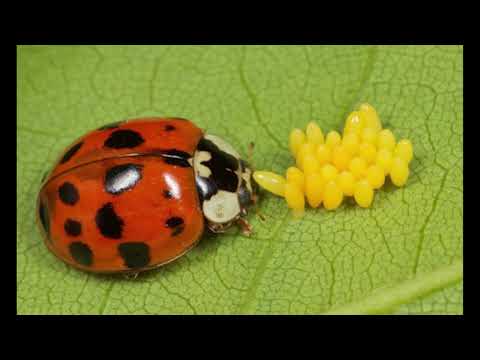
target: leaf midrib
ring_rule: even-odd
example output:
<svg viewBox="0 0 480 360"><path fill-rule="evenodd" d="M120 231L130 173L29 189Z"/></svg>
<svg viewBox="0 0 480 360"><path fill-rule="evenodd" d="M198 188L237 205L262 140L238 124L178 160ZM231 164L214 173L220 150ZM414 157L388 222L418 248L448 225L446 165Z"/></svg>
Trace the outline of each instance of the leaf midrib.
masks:
<svg viewBox="0 0 480 360"><path fill-rule="evenodd" d="M397 285L376 290L368 296L357 301L342 305L325 313L326 314L376 314L389 313L399 306L413 301L460 282L463 278L463 260L455 260L452 264L438 268L431 272L418 275Z"/></svg>

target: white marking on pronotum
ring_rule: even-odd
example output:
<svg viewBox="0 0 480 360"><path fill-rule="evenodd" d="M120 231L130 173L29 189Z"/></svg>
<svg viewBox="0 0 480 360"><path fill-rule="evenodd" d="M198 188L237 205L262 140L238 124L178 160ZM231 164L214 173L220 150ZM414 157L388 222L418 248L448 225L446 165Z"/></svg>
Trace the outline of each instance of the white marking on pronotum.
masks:
<svg viewBox="0 0 480 360"><path fill-rule="evenodd" d="M215 135L207 134L208 135L204 135L205 139L212 141L219 149L227 153L228 153L238 159L240 158L240 154L228 143L226 141Z"/></svg>
<svg viewBox="0 0 480 360"><path fill-rule="evenodd" d="M216 223L223 223L231 221L235 219L239 215L240 211L240 206L238 198L237 193L230 192L222 190L220 190L208 200L204 201L203 206L203 212L205 217L210 221Z"/></svg>
<svg viewBox="0 0 480 360"><path fill-rule="evenodd" d="M207 151L196 151L194 156L193 165L194 168L196 172L196 174L202 177L207 178L211 175L211 171L208 167L201 163L204 162L209 161L212 157L211 153Z"/></svg>
<svg viewBox="0 0 480 360"><path fill-rule="evenodd" d="M222 151L231 155L236 158L238 162L241 157L239 153L234 149L234 147L227 142L221 138L215 135L209 134L208 134L204 136L204 138L212 142ZM238 184L237 191L239 187L240 187L242 174L241 173L241 168L240 163L235 173L237 176L238 180Z"/></svg>
<svg viewBox="0 0 480 360"><path fill-rule="evenodd" d="M251 184L251 171L249 168L245 168L245 170L242 174L242 176L246 183L247 188L250 193L254 193L253 192Z"/></svg>

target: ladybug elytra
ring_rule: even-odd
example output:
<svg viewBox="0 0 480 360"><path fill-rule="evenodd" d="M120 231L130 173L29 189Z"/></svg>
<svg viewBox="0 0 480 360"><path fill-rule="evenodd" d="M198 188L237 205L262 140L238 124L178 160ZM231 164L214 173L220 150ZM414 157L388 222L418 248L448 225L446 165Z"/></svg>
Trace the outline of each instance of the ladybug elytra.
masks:
<svg viewBox="0 0 480 360"><path fill-rule="evenodd" d="M205 133L189 120L177 118L142 118L107 125L88 133L79 139L62 154L53 169L43 181L38 197L38 222L48 249L65 262L79 269L95 272L138 272L158 267L176 259L196 245L206 228L213 232L222 232L234 224L239 224L248 233L249 225L245 218L248 207L255 202L255 186L251 178L252 170L232 146L219 137Z"/></svg>

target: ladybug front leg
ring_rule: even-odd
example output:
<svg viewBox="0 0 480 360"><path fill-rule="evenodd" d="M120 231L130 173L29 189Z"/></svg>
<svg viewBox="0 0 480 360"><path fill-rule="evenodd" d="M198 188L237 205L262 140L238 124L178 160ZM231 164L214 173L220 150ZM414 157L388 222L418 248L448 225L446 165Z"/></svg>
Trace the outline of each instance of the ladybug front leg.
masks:
<svg viewBox="0 0 480 360"><path fill-rule="evenodd" d="M247 220L241 217L239 217L236 222L241 229L242 234L249 237L253 232L253 228L252 227Z"/></svg>
<svg viewBox="0 0 480 360"><path fill-rule="evenodd" d="M258 196L257 194L253 194L251 198L252 200L252 204L254 207L256 214L260 219L263 223L264 222L266 221L265 217L260 211L258 208ZM244 210L243 215L246 215L247 213L245 209Z"/></svg>
<svg viewBox="0 0 480 360"><path fill-rule="evenodd" d="M134 280L138 277L139 273L140 272L131 272L124 274L124 278L128 280Z"/></svg>

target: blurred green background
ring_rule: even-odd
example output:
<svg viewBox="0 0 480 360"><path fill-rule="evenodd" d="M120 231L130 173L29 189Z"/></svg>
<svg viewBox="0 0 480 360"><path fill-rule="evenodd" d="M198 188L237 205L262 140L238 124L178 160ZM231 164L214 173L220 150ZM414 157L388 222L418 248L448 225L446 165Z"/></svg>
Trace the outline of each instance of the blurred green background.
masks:
<svg viewBox="0 0 480 360"><path fill-rule="evenodd" d="M463 314L463 46L18 46L17 56L17 313L22 314L318 314L326 312L420 314ZM366 210L346 204L336 211L311 210L300 220L292 218L283 200L265 193L259 206L267 221L263 224L255 215L249 216L256 232L248 239L235 230L225 235L205 238L196 248L174 263L140 276L135 280L83 273L66 266L47 251L35 226L35 203L41 177L62 150L84 132L113 121L152 115L189 118L208 131L225 137L245 155L249 141L255 142L254 166L282 173L292 162L287 145L289 130L316 120L324 131L341 128L347 114L361 101L375 106L382 120L398 137L411 139L416 149L408 185L400 189L387 185L377 193L373 207Z"/></svg>

